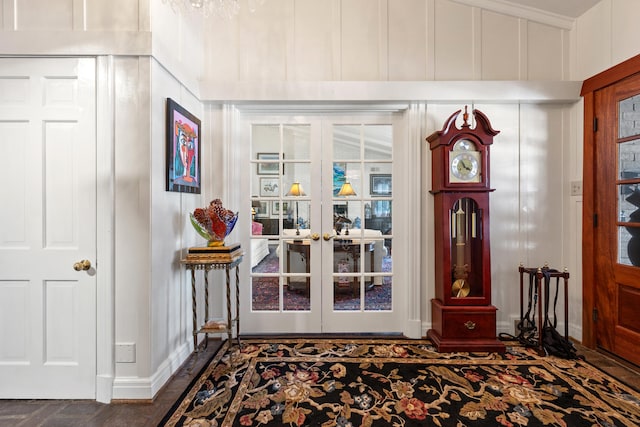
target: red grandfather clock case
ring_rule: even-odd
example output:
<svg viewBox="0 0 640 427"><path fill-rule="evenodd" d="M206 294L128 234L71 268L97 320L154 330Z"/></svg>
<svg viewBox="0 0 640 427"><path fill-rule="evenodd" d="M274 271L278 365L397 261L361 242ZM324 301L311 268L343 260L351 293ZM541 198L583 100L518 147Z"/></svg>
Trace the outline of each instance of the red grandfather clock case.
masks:
<svg viewBox="0 0 640 427"><path fill-rule="evenodd" d="M432 152L432 192L434 200L435 242L435 298L431 300L432 318L432 329L427 331L427 335L439 352L505 352L505 345L496 338L496 316L497 308L491 305L491 272L489 226L489 195L494 190L489 187L489 148L499 131L493 130L487 117L480 110L473 110L476 127L470 128L466 105L462 127L456 127L456 121L462 110L458 110L447 119L441 131L435 132L426 138Z"/></svg>

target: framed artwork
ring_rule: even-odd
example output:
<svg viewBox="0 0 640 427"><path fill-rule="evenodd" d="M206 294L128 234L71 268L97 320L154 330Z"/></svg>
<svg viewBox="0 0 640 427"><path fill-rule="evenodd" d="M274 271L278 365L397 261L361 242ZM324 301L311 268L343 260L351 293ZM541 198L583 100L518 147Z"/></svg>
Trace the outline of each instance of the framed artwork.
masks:
<svg viewBox="0 0 640 427"><path fill-rule="evenodd" d="M260 184L259 195L263 197L268 197L279 196L279 178L272 178L260 177Z"/></svg>
<svg viewBox="0 0 640 427"><path fill-rule="evenodd" d="M269 202L264 201L260 201L254 204L257 206L254 206L255 214L255 218L265 218L269 216Z"/></svg>
<svg viewBox="0 0 640 427"><path fill-rule="evenodd" d="M271 216L277 218L282 211L282 214L286 216L287 213L289 208L289 202L287 201L281 201L277 200L279 201L272 201L271 212Z"/></svg>
<svg viewBox="0 0 640 427"><path fill-rule="evenodd" d="M272 163L257 163L257 175L279 175L279 162L274 162ZM279 153L257 153L257 160L279 160Z"/></svg>
<svg viewBox="0 0 640 427"><path fill-rule="evenodd" d="M200 194L201 188L201 121L173 100L167 97L166 113L167 117L166 140L166 191Z"/></svg>
<svg viewBox="0 0 640 427"><path fill-rule="evenodd" d="M391 200L377 200L372 202L372 211L373 217L391 217Z"/></svg>
<svg viewBox="0 0 640 427"><path fill-rule="evenodd" d="M346 163L333 163L333 196L337 196L342 186L346 180Z"/></svg>
<svg viewBox="0 0 640 427"><path fill-rule="evenodd" d="M392 179L391 174L370 174L370 192L372 196L391 196L392 192Z"/></svg>
<svg viewBox="0 0 640 427"><path fill-rule="evenodd" d="M341 216L346 216L347 212L347 204L345 203L340 204L336 203L335 202L333 207L334 215Z"/></svg>

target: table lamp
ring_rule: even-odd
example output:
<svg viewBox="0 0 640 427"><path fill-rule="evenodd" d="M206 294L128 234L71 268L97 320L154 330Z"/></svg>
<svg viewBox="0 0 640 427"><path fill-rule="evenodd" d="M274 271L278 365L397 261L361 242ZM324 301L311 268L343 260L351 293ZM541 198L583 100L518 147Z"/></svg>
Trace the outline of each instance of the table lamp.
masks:
<svg viewBox="0 0 640 427"><path fill-rule="evenodd" d="M357 195L355 191L349 181L345 181L337 195L342 197L355 196ZM349 227L347 223L346 228L345 235L349 235ZM347 208L345 214L346 212L347 218L348 216L348 201L347 204Z"/></svg>
<svg viewBox="0 0 640 427"><path fill-rule="evenodd" d="M289 190L286 194L286 196L292 196L297 197L306 196L306 194L302 188L299 182L293 182ZM298 208L298 202L296 199L296 214L295 221L296 231L296 235L300 235L299 225Z"/></svg>

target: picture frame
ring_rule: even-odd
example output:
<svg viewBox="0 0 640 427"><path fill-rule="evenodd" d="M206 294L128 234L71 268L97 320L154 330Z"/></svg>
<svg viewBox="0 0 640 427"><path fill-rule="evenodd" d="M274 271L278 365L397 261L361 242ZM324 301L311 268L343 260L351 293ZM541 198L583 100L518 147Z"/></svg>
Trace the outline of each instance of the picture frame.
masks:
<svg viewBox="0 0 640 427"><path fill-rule="evenodd" d="M287 213L289 208L289 201L285 201L275 200L277 201L272 201L271 210L271 216L275 218L278 218L280 213L281 213L286 216Z"/></svg>
<svg viewBox="0 0 640 427"><path fill-rule="evenodd" d="M373 218L385 217L389 217L391 214L391 200L376 200L371 202L372 214Z"/></svg>
<svg viewBox="0 0 640 427"><path fill-rule="evenodd" d="M255 204L257 205L252 208L255 210L255 218L265 218L269 217L269 202L265 201L260 201Z"/></svg>
<svg viewBox="0 0 640 427"><path fill-rule="evenodd" d="M166 191L200 194L201 190L201 121L171 98L167 98L166 109Z"/></svg>
<svg viewBox="0 0 640 427"><path fill-rule="evenodd" d="M260 182L259 195L262 197L273 197L281 195L279 189L280 183L279 178L275 178L261 177Z"/></svg>
<svg viewBox="0 0 640 427"><path fill-rule="evenodd" d="M342 186L346 181L346 163L339 163L337 162L333 164L333 196L337 196Z"/></svg>
<svg viewBox="0 0 640 427"><path fill-rule="evenodd" d="M347 204L345 203L334 203L333 208L334 215L341 216L346 216L347 214Z"/></svg>
<svg viewBox="0 0 640 427"><path fill-rule="evenodd" d="M280 169L279 170L280 163L279 153L257 153L257 160L266 160L271 161L276 160L279 162L261 163L257 163L257 175L279 175Z"/></svg>
<svg viewBox="0 0 640 427"><path fill-rule="evenodd" d="M373 196L392 196L392 174L370 174L370 194Z"/></svg>

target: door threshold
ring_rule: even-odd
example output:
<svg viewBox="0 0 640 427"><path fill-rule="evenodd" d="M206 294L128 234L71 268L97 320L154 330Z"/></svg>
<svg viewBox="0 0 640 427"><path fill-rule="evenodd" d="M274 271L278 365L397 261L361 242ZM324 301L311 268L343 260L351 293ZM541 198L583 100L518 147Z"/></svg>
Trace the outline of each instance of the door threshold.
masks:
<svg viewBox="0 0 640 427"><path fill-rule="evenodd" d="M392 333L275 333L253 334L241 334L240 339L247 339L282 338L288 339L297 338L322 338L326 339L331 338L339 339L360 338L387 339L391 338L410 339L400 332L396 333Z"/></svg>

